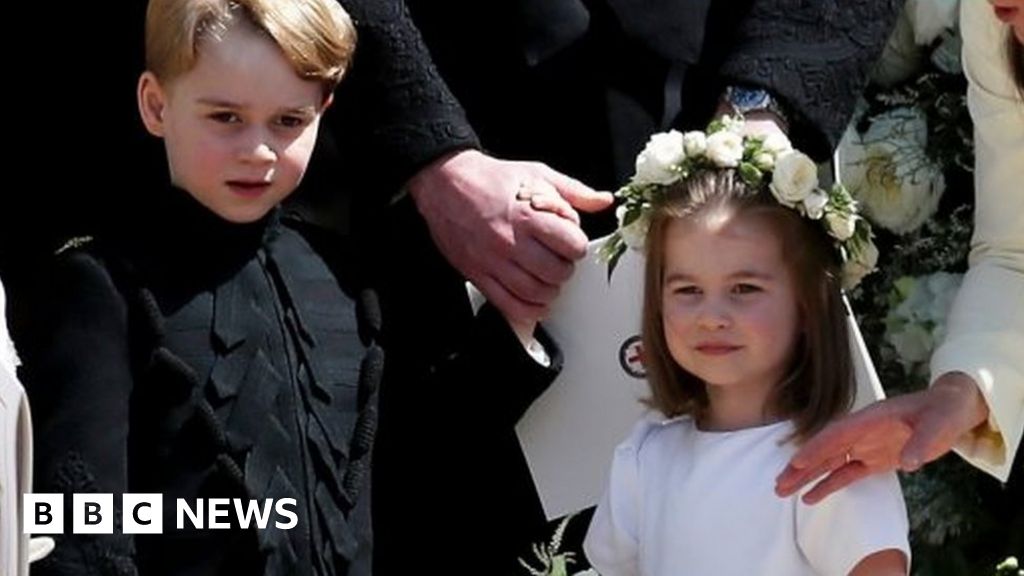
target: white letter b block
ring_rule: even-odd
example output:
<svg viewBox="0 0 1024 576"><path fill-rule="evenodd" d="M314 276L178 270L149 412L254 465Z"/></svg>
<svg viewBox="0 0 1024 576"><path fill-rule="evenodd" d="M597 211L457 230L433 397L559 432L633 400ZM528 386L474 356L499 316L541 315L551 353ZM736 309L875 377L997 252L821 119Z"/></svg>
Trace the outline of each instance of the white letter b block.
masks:
<svg viewBox="0 0 1024 576"><path fill-rule="evenodd" d="M73 520L72 529L75 534L113 534L113 518L114 514L113 495L109 493L105 494L97 494L91 493L81 494L75 493L73 497Z"/></svg>
<svg viewBox="0 0 1024 576"><path fill-rule="evenodd" d="M63 501L64 503L64 494L36 494L23 494L23 534L63 534L64 528Z"/></svg>

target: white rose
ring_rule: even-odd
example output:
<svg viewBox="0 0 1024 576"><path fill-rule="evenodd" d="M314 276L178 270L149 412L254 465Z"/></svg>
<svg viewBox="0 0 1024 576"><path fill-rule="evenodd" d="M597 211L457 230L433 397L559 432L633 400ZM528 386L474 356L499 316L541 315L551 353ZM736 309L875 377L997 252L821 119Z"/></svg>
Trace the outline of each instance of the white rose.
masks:
<svg viewBox="0 0 1024 576"><path fill-rule="evenodd" d="M686 132L683 136L683 142L685 154L687 158L691 158L703 155L707 148L707 138L704 132L697 131Z"/></svg>
<svg viewBox="0 0 1024 576"><path fill-rule="evenodd" d="M948 316L957 292L962 282L963 275L944 272L936 273L920 277L903 277L897 280L894 287L894 294L899 300L898 305L892 308L886 316L886 338L897 351L905 369L909 372L916 367L923 370L932 351L945 338Z"/></svg>
<svg viewBox="0 0 1024 576"><path fill-rule="evenodd" d="M742 135L745 122L738 117L727 115L721 118L720 121L726 132L727 131L738 135Z"/></svg>
<svg viewBox="0 0 1024 576"><path fill-rule="evenodd" d="M953 29L956 24L959 5L959 0L908 0L906 5L913 28L916 42L920 45L929 45L945 30Z"/></svg>
<svg viewBox="0 0 1024 576"><path fill-rule="evenodd" d="M775 197L783 204L791 207L802 201L818 187L817 167L813 161L803 153L796 151L792 151L783 154L777 158L770 188Z"/></svg>
<svg viewBox="0 0 1024 576"><path fill-rule="evenodd" d="M930 294L927 311L927 316L938 325L944 326L962 282L963 275L944 272L938 272L928 276L925 283Z"/></svg>
<svg viewBox="0 0 1024 576"><path fill-rule="evenodd" d="M784 134L777 132L771 132L762 142L762 151L769 153L774 157L778 157L782 154L792 150L792 145L790 141Z"/></svg>
<svg viewBox="0 0 1024 576"><path fill-rule="evenodd" d="M814 190L803 201L804 210L809 218L816 220L820 219L824 215L824 211L829 199L828 196L819 190Z"/></svg>
<svg viewBox="0 0 1024 576"><path fill-rule="evenodd" d="M945 188L945 181L940 168L928 160L925 154L927 139L927 124L923 113L915 108L897 108L877 117L864 135L859 135L851 124L839 145L840 170L843 183L862 206L864 214L873 222L897 234L904 234L918 228L934 214Z"/></svg>
<svg viewBox="0 0 1024 576"><path fill-rule="evenodd" d="M717 167L737 167L743 155L743 145L741 136L729 130L724 130L715 133L707 137L707 156Z"/></svg>
<svg viewBox="0 0 1024 576"><path fill-rule="evenodd" d="M619 206L616 210L616 214L618 221L620 234L627 247L634 250L643 251L649 226L649 219L646 214L642 214L634 220L627 226L623 225L626 212L626 206Z"/></svg>
<svg viewBox="0 0 1024 576"><path fill-rule="evenodd" d="M758 154L753 158L753 162L757 168L763 171L770 171L774 168L775 162L775 156L769 153L762 152Z"/></svg>
<svg viewBox="0 0 1024 576"><path fill-rule="evenodd" d="M831 234L840 241L844 241L852 237L855 232L856 224L856 219L852 216L836 213L830 213L825 216Z"/></svg>
<svg viewBox="0 0 1024 576"><path fill-rule="evenodd" d="M870 272L876 268L879 255L877 247L872 241L860 247L856 260Z"/></svg>
<svg viewBox="0 0 1024 576"><path fill-rule="evenodd" d="M927 361L936 345L931 333L919 324L911 323L899 330L886 334L887 339L896 351L905 369L910 372L913 365Z"/></svg>
<svg viewBox="0 0 1024 576"><path fill-rule="evenodd" d="M920 71L924 62L924 50L915 42L914 30L906 8L901 13L884 49L872 72L872 81L886 89L908 80Z"/></svg>
<svg viewBox="0 0 1024 576"><path fill-rule="evenodd" d="M669 184L677 180L679 176L674 167L685 159L683 136L680 132L673 130L669 132L654 134L648 142L645 148L638 156L636 160L636 174L633 181L638 184Z"/></svg>
<svg viewBox="0 0 1024 576"><path fill-rule="evenodd" d="M844 263L843 270L843 285L845 289L850 289L858 284L862 279L873 271L877 265L878 253L877 246L876 248L872 242L859 247L857 252L851 255L849 260Z"/></svg>

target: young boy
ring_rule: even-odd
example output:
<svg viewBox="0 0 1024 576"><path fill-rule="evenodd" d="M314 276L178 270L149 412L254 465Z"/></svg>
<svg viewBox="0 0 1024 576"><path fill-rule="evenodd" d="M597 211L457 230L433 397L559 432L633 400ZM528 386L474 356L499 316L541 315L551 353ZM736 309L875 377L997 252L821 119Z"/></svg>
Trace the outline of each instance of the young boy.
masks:
<svg viewBox="0 0 1024 576"><path fill-rule="evenodd" d="M320 119L352 57L356 35L350 19L334 0L149 0L146 28L147 69L138 83L138 105L147 130L165 142L171 187L140 191L150 208L130 215L124 229L60 254L23 351L26 386L36 411L37 492L64 494L69 518L73 493L112 493L115 510L105 534L74 534L69 520L53 554L34 573L180 575L233 574L314 575L369 574L369 492L366 487L383 353L376 343L379 324L375 301L337 238L328 243L315 231L279 216L278 204L296 189L310 159ZM122 524L122 495L129 492L163 495L162 534L133 535ZM199 521L179 521L179 498L194 512L200 504ZM214 518L211 498L234 499ZM264 521L235 519L252 505Z"/></svg>

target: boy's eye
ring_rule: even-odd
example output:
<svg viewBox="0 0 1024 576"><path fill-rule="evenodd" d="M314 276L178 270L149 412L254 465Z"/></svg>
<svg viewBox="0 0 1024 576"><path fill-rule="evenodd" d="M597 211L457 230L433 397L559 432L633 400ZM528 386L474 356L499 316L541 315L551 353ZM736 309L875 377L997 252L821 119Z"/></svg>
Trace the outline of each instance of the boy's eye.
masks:
<svg viewBox="0 0 1024 576"><path fill-rule="evenodd" d="M762 291L761 287L753 284L742 283L734 286L732 290L734 294L749 294L758 292Z"/></svg>
<svg viewBox="0 0 1024 576"><path fill-rule="evenodd" d="M306 117L291 115L286 115L278 118L278 124L286 128L295 128L304 126L307 122Z"/></svg>
<svg viewBox="0 0 1024 576"><path fill-rule="evenodd" d="M237 123L241 121L240 117L236 113L225 111L211 113L208 117L215 122L227 124Z"/></svg>

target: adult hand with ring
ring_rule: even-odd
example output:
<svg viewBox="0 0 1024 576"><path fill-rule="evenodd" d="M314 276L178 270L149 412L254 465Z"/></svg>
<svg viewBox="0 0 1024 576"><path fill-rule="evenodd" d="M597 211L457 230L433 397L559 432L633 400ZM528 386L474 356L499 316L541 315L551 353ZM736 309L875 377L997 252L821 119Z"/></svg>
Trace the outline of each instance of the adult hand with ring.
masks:
<svg viewBox="0 0 1024 576"><path fill-rule="evenodd" d="M578 225L578 216L548 194L561 198L576 210L595 211L608 207L613 199L610 193L597 191L540 163L498 160L475 150L461 150L439 158L423 169L408 182L407 187L435 242L446 259L508 317L526 322L544 317L560 286L572 274L574 261L585 256L588 239ZM533 199L540 193L545 197Z"/></svg>
<svg viewBox="0 0 1024 576"><path fill-rule="evenodd" d="M834 421L803 444L777 479L776 492L784 498L815 482L815 486L802 497L805 502L811 504L818 502L831 493L872 474L897 470L910 472L948 452L957 440L984 422L988 415L988 410L976 384L963 373L949 373L941 377L927 390L888 398ZM850 453L856 449L856 458Z"/></svg>
<svg viewBox="0 0 1024 576"><path fill-rule="evenodd" d="M549 184L542 182L530 184L524 181L517 187L516 200L528 202L531 208L539 211L552 213L571 221L578 226L580 222L578 212Z"/></svg>

